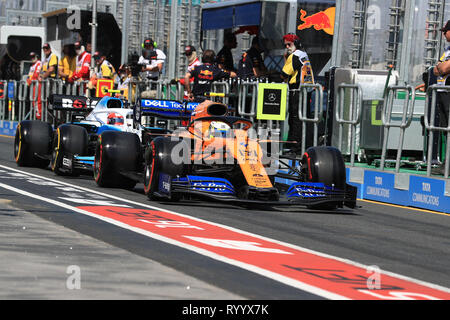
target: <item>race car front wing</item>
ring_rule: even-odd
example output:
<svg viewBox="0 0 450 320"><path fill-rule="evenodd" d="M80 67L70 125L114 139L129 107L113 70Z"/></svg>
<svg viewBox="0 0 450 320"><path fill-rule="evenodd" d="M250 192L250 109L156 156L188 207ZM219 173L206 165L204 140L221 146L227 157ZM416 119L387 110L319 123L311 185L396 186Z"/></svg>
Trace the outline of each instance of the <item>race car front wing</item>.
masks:
<svg viewBox="0 0 450 320"><path fill-rule="evenodd" d="M345 206L351 208L355 208L357 191L356 187L346 184L345 191L332 186L327 186L321 183L295 182L288 187L287 191L283 191L283 188L257 188L249 186L242 187L238 190L227 180L222 178L198 176L190 176L173 178L165 174L160 174L160 179L158 196L169 198L174 194L191 195L221 201L238 204L263 204L277 206L290 206L294 205L311 206L326 204L333 204L339 207ZM246 192L241 192L243 188Z"/></svg>

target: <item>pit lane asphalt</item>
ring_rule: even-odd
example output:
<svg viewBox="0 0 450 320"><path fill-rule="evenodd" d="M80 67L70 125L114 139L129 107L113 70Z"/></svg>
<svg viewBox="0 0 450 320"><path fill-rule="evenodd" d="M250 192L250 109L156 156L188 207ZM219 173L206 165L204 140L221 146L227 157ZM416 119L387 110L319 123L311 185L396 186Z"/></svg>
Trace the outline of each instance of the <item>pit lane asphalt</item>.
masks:
<svg viewBox="0 0 450 320"><path fill-rule="evenodd" d="M90 175L77 178L57 177L49 169L19 168L23 171L93 189L130 200L152 205L216 223L229 226L252 233L371 266L376 266L384 270L450 288L450 276L447 269L450 264L450 239L448 232L450 225L450 216L362 201L357 201L360 208L353 210L342 209L337 211L330 212L293 208L273 208L249 210L230 205L200 201L196 202L181 202L174 204L151 202L145 197L142 184L138 184L133 191L114 189L99 189ZM153 260L239 297L254 299L317 299L318 297L237 268L152 240L145 239L141 236L93 221L88 223L75 215L67 215L63 218L58 218L49 211L35 209L32 201L6 193L6 198L12 201L11 205L51 221L61 228L69 228L84 235L89 236L138 256ZM0 137L0 165L17 168L13 158L13 138Z"/></svg>

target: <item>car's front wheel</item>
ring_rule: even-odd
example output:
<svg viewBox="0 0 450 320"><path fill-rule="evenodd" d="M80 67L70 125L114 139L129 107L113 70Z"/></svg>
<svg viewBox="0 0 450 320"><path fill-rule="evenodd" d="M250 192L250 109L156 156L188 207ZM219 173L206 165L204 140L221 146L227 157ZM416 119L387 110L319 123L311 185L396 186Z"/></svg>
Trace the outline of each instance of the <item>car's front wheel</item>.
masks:
<svg viewBox="0 0 450 320"><path fill-rule="evenodd" d="M313 182L322 183L327 186L336 188L345 192L346 184L346 169L344 160L340 151L333 147L322 147L312 147L307 149L301 160L302 166L302 171L306 182ZM325 209L327 210L334 209L338 206L337 202L324 205L313 205L309 208L316 209Z"/></svg>

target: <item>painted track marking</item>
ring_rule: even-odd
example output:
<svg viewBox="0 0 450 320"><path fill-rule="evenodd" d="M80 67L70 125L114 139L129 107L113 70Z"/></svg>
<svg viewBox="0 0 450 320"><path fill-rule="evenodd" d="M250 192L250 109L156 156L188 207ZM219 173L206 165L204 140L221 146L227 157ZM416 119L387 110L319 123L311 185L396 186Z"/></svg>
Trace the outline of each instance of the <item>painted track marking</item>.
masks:
<svg viewBox="0 0 450 320"><path fill-rule="evenodd" d="M0 182L1 187L23 195L87 215L143 235L171 244L244 269L325 298L332 299L387 299L431 298L450 299L450 290L446 288L381 270L383 277L391 287L405 289L400 292L393 290L371 291L366 288L352 289L356 280L358 288L367 281L367 266L348 260L321 253L226 226L141 203L136 202L59 181L0 165L1 168L54 183L71 187L118 201L140 207L145 209L126 208L130 206L93 206L75 207L66 203L30 193ZM151 219L156 223L143 222L133 210L139 210L148 215L150 211L156 211L158 220ZM281 251L291 253L294 260L284 260L279 257L273 258L274 251L280 255ZM345 281L349 282L353 281L353 286L343 285ZM305 268L304 262L310 267L319 265L319 268ZM257 254L252 249L265 249ZM242 249L240 255L236 253L236 247ZM168 225L168 220L179 225ZM285 263L283 268L279 269L281 262ZM277 265L270 264L274 261L279 261ZM128 212L128 216L124 219L124 212ZM311 269L321 269L314 273ZM204 230L209 232L206 238ZM196 233L187 233L187 231L196 231ZM189 225L195 228L185 228ZM357 278L347 278L352 275Z"/></svg>

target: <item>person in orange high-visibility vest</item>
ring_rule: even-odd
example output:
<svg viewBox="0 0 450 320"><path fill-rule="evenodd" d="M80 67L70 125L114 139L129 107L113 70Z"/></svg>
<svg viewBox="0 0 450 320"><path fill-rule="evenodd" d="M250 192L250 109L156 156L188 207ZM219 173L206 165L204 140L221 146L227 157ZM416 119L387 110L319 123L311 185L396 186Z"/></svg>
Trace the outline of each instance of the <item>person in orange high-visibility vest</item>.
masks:
<svg viewBox="0 0 450 320"><path fill-rule="evenodd" d="M32 65L30 68L28 75L27 82L28 85L31 85L31 82L34 80L38 80L42 65L41 61L39 60L39 56L35 54L37 53L31 52L30 55L30 59L33 64Z"/></svg>
<svg viewBox="0 0 450 320"><path fill-rule="evenodd" d="M75 49L77 54L76 63L76 69L73 75L69 78L69 82L73 83L72 82L80 80L89 80L90 78L90 70L91 58L91 54L85 50L84 46L82 46L80 42L76 42L75 45Z"/></svg>
<svg viewBox="0 0 450 320"><path fill-rule="evenodd" d="M31 86L33 80L39 80L39 76L41 71L42 63L39 59L39 57L36 53L32 52L30 54L30 60L31 60L33 64L30 68L28 76L27 81L28 86ZM32 92L33 99L32 106L36 113L37 116L39 112L41 109L40 103L41 105L40 96L40 85L36 86L33 86L33 94Z"/></svg>

